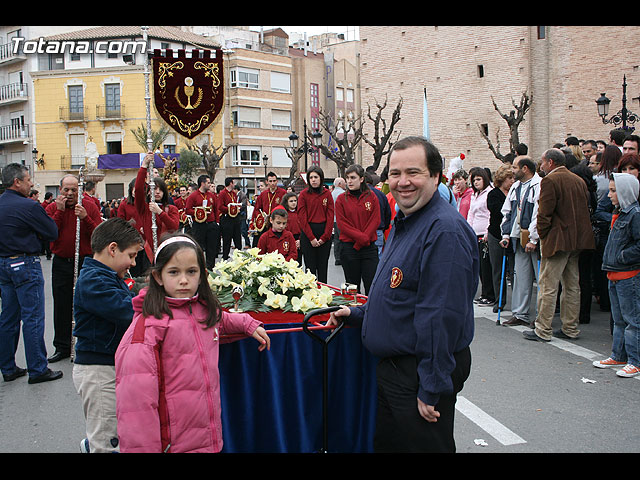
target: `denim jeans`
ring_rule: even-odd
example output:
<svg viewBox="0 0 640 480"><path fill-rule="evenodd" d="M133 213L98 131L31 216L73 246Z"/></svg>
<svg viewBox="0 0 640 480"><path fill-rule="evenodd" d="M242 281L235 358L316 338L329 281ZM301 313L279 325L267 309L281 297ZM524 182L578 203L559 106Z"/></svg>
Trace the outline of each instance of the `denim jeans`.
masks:
<svg viewBox="0 0 640 480"><path fill-rule="evenodd" d="M611 304L611 312L614 324L613 329L612 352L611 356L614 360L626 362L640 368L640 273L631 278L617 281L609 281L609 293Z"/></svg>
<svg viewBox="0 0 640 480"><path fill-rule="evenodd" d="M16 370L15 356L20 336L20 324L22 323L23 340L28 373L32 377L44 374L48 367L44 337L45 317L44 281L39 256L20 256L0 258L0 289L2 301L2 310L0 314L0 369L3 374L11 374Z"/></svg>

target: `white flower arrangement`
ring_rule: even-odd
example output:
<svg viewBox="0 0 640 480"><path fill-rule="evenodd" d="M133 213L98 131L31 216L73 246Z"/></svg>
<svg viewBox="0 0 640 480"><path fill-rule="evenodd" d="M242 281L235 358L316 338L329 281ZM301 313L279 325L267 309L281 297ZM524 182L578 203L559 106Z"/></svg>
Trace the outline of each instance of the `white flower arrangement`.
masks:
<svg viewBox="0 0 640 480"><path fill-rule="evenodd" d="M308 270L303 270L296 260L286 261L283 255L275 252L260 255L258 248L244 250L234 250L229 260L217 263L209 277L209 285L217 295L223 307L232 307L234 303L232 292L234 287L241 286L244 294L238 305L244 311L266 312L274 310L304 314L311 310L337 305L347 305L350 299L337 295L327 286L318 284L315 276Z"/></svg>

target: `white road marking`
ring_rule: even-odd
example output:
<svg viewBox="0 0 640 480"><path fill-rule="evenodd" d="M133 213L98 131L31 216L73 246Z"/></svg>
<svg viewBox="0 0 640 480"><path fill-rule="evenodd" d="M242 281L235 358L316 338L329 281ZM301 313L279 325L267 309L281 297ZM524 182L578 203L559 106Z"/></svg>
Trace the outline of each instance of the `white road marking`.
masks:
<svg viewBox="0 0 640 480"><path fill-rule="evenodd" d="M545 342L560 349L586 359L592 362L595 360L607 358L603 354L587 349L569 341L556 338L552 338L549 342ZM477 315L488 319L494 322L497 320L497 314L493 314L491 309L488 313L480 313ZM528 327L522 326L508 326L521 332L529 329ZM636 376L631 378L633 378L640 381L640 376ZM616 371L620 369L615 368L611 369ZM493 308L491 307L479 307L482 308ZM501 322L503 319L501 316Z"/></svg>
<svg viewBox="0 0 640 480"><path fill-rule="evenodd" d="M456 409L493 437L503 445L510 445L526 443L526 441L475 405L464 397L458 395L456 405Z"/></svg>

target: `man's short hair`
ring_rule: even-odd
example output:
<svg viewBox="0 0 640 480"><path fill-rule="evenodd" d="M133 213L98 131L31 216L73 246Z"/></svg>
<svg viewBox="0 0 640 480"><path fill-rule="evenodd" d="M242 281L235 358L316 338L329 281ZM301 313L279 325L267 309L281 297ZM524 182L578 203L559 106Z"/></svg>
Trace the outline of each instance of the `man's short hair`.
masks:
<svg viewBox="0 0 640 480"><path fill-rule="evenodd" d="M566 157L563 151L556 149L552 148L545 151L542 157L553 161L554 165L559 166L564 166L566 163Z"/></svg>
<svg viewBox="0 0 640 480"><path fill-rule="evenodd" d="M524 166L525 167L532 173L536 173L536 165L532 159L530 157L526 156L520 156L522 157L517 157L515 160L516 165L521 168Z"/></svg>
<svg viewBox="0 0 640 480"><path fill-rule="evenodd" d="M28 172L28 168L24 165L17 163L9 164L2 168L2 181L3 185L7 188L12 187L16 179L23 180L26 172Z"/></svg>
<svg viewBox="0 0 640 480"><path fill-rule="evenodd" d="M139 232L132 224L120 217L113 217L99 224L94 230L91 237L91 247L93 253L98 253L103 251L110 243L115 242L119 250L123 251L132 246L137 244L143 246L144 242Z"/></svg>
<svg viewBox="0 0 640 480"><path fill-rule="evenodd" d="M391 149L388 158L390 159L393 152L397 150L402 150L416 146L422 147L425 154L426 164L431 177L436 176L441 177L443 165L443 161L438 149L430 141L423 137L419 136L408 136L394 143Z"/></svg>
<svg viewBox="0 0 640 480"><path fill-rule="evenodd" d="M234 179L230 177L226 177L224 183L225 187L228 186L233 183Z"/></svg>
<svg viewBox="0 0 640 480"><path fill-rule="evenodd" d="M618 146L623 146L624 141L627 135L628 135L627 131L621 128L617 128L610 131L610 137L613 142Z"/></svg>
<svg viewBox="0 0 640 480"><path fill-rule="evenodd" d="M518 156L519 155L527 155L528 153L528 147L527 145L523 143L519 143L516 147L515 150Z"/></svg>
<svg viewBox="0 0 640 480"><path fill-rule="evenodd" d="M210 176L206 174L202 174L204 175L200 175L197 180L197 184L198 188L204 183L205 183L208 178L210 181Z"/></svg>
<svg viewBox="0 0 640 480"><path fill-rule="evenodd" d="M625 142L628 141L635 142L640 149L640 136L633 134L629 134L631 135L627 135L624 140Z"/></svg>

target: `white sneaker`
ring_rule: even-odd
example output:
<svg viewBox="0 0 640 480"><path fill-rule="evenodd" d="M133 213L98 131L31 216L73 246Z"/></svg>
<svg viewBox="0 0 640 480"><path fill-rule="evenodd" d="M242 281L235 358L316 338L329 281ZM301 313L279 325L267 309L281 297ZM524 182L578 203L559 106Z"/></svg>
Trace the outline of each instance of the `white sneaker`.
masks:
<svg viewBox="0 0 640 480"><path fill-rule="evenodd" d="M605 360L597 361L593 361L592 365L597 368L622 367L626 365L626 362L622 362L616 361L610 357Z"/></svg>
<svg viewBox="0 0 640 480"><path fill-rule="evenodd" d="M81 453L90 453L90 449L89 442L87 438L85 438L81 441L80 445L80 449Z"/></svg>
<svg viewBox="0 0 640 480"><path fill-rule="evenodd" d="M619 369L616 373L617 375L623 377L633 377L639 375L640 375L640 369L634 365L628 364L625 367L620 370Z"/></svg>

